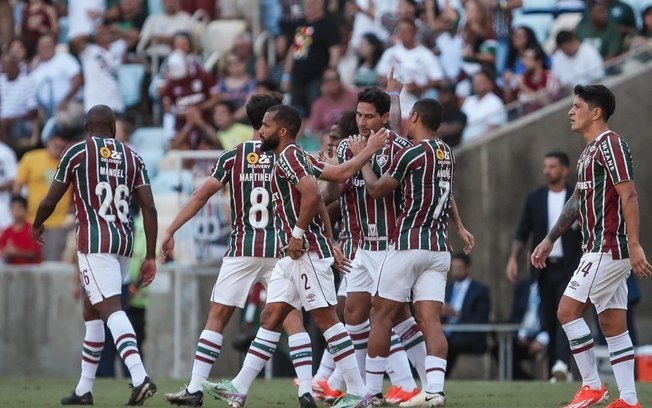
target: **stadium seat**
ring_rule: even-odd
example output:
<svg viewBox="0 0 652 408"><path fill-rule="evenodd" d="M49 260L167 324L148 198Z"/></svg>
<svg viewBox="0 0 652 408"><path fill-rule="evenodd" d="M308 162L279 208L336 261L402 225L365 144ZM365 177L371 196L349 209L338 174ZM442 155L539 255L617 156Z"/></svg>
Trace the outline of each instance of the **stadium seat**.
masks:
<svg viewBox="0 0 652 408"><path fill-rule="evenodd" d="M147 3L148 10L148 14L152 14L161 13L163 12L163 7L162 0L148 0Z"/></svg>
<svg viewBox="0 0 652 408"><path fill-rule="evenodd" d="M200 36L200 42L204 55L205 60L209 59L214 54L220 55L229 50L236 36L246 30L246 21L242 20L215 20L207 24Z"/></svg>
<svg viewBox="0 0 652 408"><path fill-rule="evenodd" d="M549 13L554 14L556 10L556 0L524 0L522 6L519 10L522 14L539 13Z"/></svg>
<svg viewBox="0 0 652 408"><path fill-rule="evenodd" d="M540 44L544 44L548 37L548 31L550 26L554 20L553 14L543 13L536 13L532 14L522 14L516 15L512 21L512 27L523 26L530 27L534 32Z"/></svg>
<svg viewBox="0 0 652 408"><path fill-rule="evenodd" d="M118 71L118 80L120 92L126 109L140 104L142 97L142 86L145 76L145 72L146 70L144 66L140 64L123 64Z"/></svg>
<svg viewBox="0 0 652 408"><path fill-rule="evenodd" d="M150 128L146 127L144 128L138 128L131 136L130 142L134 149L142 158L149 173L150 177L155 177L158 172L158 166L159 162L164 156L167 150L168 140L163 129L163 128L152 127Z"/></svg>
<svg viewBox="0 0 652 408"><path fill-rule="evenodd" d="M152 190L155 195L173 193L188 195L192 194L193 188L193 176L191 171L187 170L164 170L159 173L151 180Z"/></svg>

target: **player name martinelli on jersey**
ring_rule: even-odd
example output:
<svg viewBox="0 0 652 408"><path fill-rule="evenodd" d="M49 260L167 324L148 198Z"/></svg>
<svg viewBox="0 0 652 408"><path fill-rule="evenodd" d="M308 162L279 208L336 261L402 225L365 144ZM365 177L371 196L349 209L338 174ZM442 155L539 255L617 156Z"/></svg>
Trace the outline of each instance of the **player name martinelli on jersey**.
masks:
<svg viewBox="0 0 652 408"><path fill-rule="evenodd" d="M272 177L272 173L241 173L240 176L240 181L243 182L271 182Z"/></svg>
<svg viewBox="0 0 652 408"><path fill-rule="evenodd" d="M113 168L99 167L100 175L105 175L109 176L114 177L124 178L124 169L118 168Z"/></svg>

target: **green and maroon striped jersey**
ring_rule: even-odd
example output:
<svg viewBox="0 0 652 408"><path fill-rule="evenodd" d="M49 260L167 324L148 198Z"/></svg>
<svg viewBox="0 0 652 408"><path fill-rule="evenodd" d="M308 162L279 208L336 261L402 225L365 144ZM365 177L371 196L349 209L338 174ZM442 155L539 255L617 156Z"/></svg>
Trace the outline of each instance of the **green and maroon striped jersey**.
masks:
<svg viewBox="0 0 652 408"><path fill-rule="evenodd" d="M278 155L272 176L272 190L275 209L275 225L282 247L287 246L291 237L292 229L296 226L301 204L301 195L296 187L304 177L313 177L321 172L303 150L294 144L290 144ZM318 213L305 231L304 242L310 251L317 253L320 258L333 256L329 241L326 236L324 223Z"/></svg>
<svg viewBox="0 0 652 408"><path fill-rule="evenodd" d="M579 159L577 167L577 182L576 186L580 196L580 217L583 239L583 251L588 252L611 252L614 259L623 259L629 257L625 222L622 210L621 201L615 185L622 182L633 180L632 158L628 144L612 131L607 131L600 135L591 143L586 146Z"/></svg>
<svg viewBox="0 0 652 408"><path fill-rule="evenodd" d="M362 173L360 172L351 179L349 187L344 191L344 199L351 213L357 216L357 223L361 230L361 248L373 251L385 250L388 246L389 238L395 227L401 199L399 190L379 199L375 199L368 194ZM375 174L379 177L388 170L394 158L400 150L411 145L410 141L392 132L390 138L381 151L373 155L371 159L371 166ZM343 140L338 147L337 152L338 159L340 163L352 158L352 153L348 147L348 140Z"/></svg>
<svg viewBox="0 0 652 408"><path fill-rule="evenodd" d="M447 234L449 211L451 201L454 172L454 157L449 146L439 139L423 140L417 145L403 149L397 154L387 174L395 180L401 183L401 193L402 201L396 227L392 235L391 240L398 250L419 249L434 251L452 251Z"/></svg>
<svg viewBox="0 0 652 408"><path fill-rule="evenodd" d="M273 206L271 194L271 179L275 160L273 154L262 152L260 148L261 142L252 140L243 143L223 153L218 160L211 176L224 184L228 183L230 191L231 215L232 230L225 256L276 257L278 249L273 220Z"/></svg>
<svg viewBox="0 0 652 408"><path fill-rule="evenodd" d="M73 200L76 212L76 226L78 251L85 254L96 253L107 253L131 257L134 239L133 223L129 213L129 209L134 190L143 186L150 185L146 169L141 158L126 145L111 138L103 138L92 136L72 145L63 153L53 179L63 183L73 183Z"/></svg>
<svg viewBox="0 0 652 408"><path fill-rule="evenodd" d="M344 256L348 259L352 260L355 256L355 249L361 245L361 230L358 224L358 218L354 211L355 211L355 205L348 205L346 200L348 196L344 194L339 197L341 219L339 224L340 228L339 240ZM348 180L347 184L351 182Z"/></svg>

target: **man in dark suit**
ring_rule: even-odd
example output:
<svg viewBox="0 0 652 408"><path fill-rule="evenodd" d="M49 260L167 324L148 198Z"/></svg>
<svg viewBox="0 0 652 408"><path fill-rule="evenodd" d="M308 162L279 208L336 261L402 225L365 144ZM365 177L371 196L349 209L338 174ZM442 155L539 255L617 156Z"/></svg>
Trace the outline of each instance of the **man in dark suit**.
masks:
<svg viewBox="0 0 652 408"><path fill-rule="evenodd" d="M471 278L471 257L462 253L457 253L452 256L451 271L452 282L447 285L445 293L445 303L442 310L443 324L483 324L489 322L490 304L489 290L487 286ZM445 333L448 341L448 350L446 376L451 374L456 361L459 354L483 354L487 348L487 335L483 333L464 333L447 330Z"/></svg>
<svg viewBox="0 0 652 408"><path fill-rule="evenodd" d="M541 314L544 328L550 336L550 342L548 346L548 359L551 370L551 382L570 380L569 362L570 352L568 341L556 317L557 308L562 295L581 257L581 233L576 225L563 235L557 242L546 262L546 268L540 270L532 268L533 277L538 280L541 303ZM564 152L552 152L545 155L543 169L546 185L532 191L528 194L524 209L513 241L512 248L506 270L507 278L512 282L516 281L518 257L522 254L522 251L531 235L531 251L546 236L555 223L573 192L573 187L566 182L569 169L569 158Z"/></svg>

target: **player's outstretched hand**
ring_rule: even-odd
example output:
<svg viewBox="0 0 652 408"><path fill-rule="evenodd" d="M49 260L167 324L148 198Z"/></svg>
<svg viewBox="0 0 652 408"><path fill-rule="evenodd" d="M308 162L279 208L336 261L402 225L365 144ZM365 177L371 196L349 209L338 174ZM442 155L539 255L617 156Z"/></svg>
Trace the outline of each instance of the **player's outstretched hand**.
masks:
<svg viewBox="0 0 652 408"><path fill-rule="evenodd" d="M538 269L542 269L546 267L546 260L551 251L553 246L553 242L546 237L534 250L531 256L531 262L534 267Z"/></svg>
<svg viewBox="0 0 652 408"><path fill-rule="evenodd" d="M634 274L639 278L647 278L652 276L652 267L646 258L643 248L639 244L630 245L629 252L630 250L630 261Z"/></svg>
<svg viewBox="0 0 652 408"><path fill-rule="evenodd" d="M376 132L371 134L367 141L367 145L371 147L375 151L380 150L386 144L390 134L390 130L383 127Z"/></svg>
<svg viewBox="0 0 652 408"><path fill-rule="evenodd" d="M458 230L458 235L465 245L463 249L463 251L466 255L470 254L475 244L475 239L474 237L466 228L462 227L462 228Z"/></svg>
<svg viewBox="0 0 652 408"><path fill-rule="evenodd" d="M149 285L153 281L156 274L156 264L154 259L146 259L142 263L138 280L139 284L139 287L145 287Z"/></svg>
<svg viewBox="0 0 652 408"><path fill-rule="evenodd" d="M289 242L287 247L288 255L292 258L290 259L296 260L300 258L303 254L304 253L303 244L303 239L300 239L292 237Z"/></svg>
<svg viewBox="0 0 652 408"><path fill-rule="evenodd" d="M161 241L160 252L161 263L165 263L167 259L173 258L174 248L174 244L175 246L173 235L166 232L163 236Z"/></svg>
<svg viewBox="0 0 652 408"><path fill-rule="evenodd" d="M387 81L386 90L387 93L392 92L398 92L400 93L403 87L403 83L395 77L395 67L391 65L390 71L388 75Z"/></svg>
<svg viewBox="0 0 652 408"><path fill-rule="evenodd" d="M343 274L347 274L350 270L351 265L351 261L345 257L340 247L336 245L333 245L334 261L334 266L336 270Z"/></svg>
<svg viewBox="0 0 652 408"><path fill-rule="evenodd" d="M367 145L367 141L362 136L358 135L353 135L349 136L348 144L349 148L354 156L356 156L362 152L366 146Z"/></svg>
<svg viewBox="0 0 652 408"><path fill-rule="evenodd" d="M45 240L44 239L43 235L44 229L44 225L39 225L41 226L37 227L32 226L31 233L32 240L39 244L39 245L43 245Z"/></svg>

